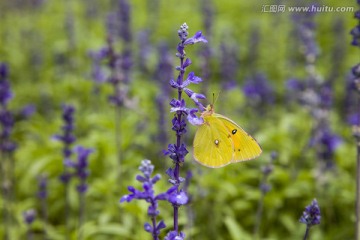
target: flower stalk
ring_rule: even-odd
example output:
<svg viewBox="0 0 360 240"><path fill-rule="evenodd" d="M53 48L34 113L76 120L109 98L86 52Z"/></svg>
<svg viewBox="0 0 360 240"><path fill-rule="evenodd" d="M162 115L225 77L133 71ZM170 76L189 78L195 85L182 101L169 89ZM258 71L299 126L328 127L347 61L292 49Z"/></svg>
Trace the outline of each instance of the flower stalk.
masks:
<svg viewBox="0 0 360 240"><path fill-rule="evenodd" d="M315 225L320 224L321 216L320 209L318 203L316 199L314 199L311 204L306 207L300 219L299 220L301 223L306 224L306 229L303 240L308 240L310 228Z"/></svg>
<svg viewBox="0 0 360 240"><path fill-rule="evenodd" d="M180 184L186 180L180 176L180 167L183 163L188 151L184 142L183 135L187 132L186 127L186 118L192 124L198 125L203 123L203 119L199 118L195 115L196 112L204 110L204 106L199 101L199 99L205 99L205 96L194 92L186 87L192 83L195 84L201 83L202 79L198 77L191 71L185 80L185 72L187 67L191 65L191 60L186 58L185 47L200 42L207 43L207 40L203 37L201 32L197 32L193 37L188 38L188 27L185 22L178 31L180 42L177 47L177 51L176 55L180 61L180 65L176 69L179 73L176 81L172 79L170 80L170 84L177 92L177 98L170 101L171 111L176 113L172 121L173 125L172 130L175 131L176 137L176 144L168 144L168 150L163 152L171 158L174 164L174 168L169 168L166 172L170 178L169 182L174 186L169 189L175 188L176 190L169 199L169 201L173 207L173 231L169 233L166 239L172 239L173 235L183 238L185 236L181 231L179 234L179 224L178 220L179 216L179 207L188 203L188 196L184 190L180 188ZM183 92L194 101L198 108L190 109L186 107L186 103L182 96Z"/></svg>
<svg viewBox="0 0 360 240"><path fill-rule="evenodd" d="M71 146L75 141L76 139L73 133L74 129L74 119L73 114L74 116L75 108L71 105L63 105L63 112L62 116L64 123L62 127L62 131L63 131L62 135L56 135L53 137L63 143L63 172L60 177L61 182L64 184L65 191L64 196L65 205L64 209L64 213L66 232L66 239L70 239L70 217L69 194L69 185L71 177L67 163L70 159L72 154Z"/></svg>

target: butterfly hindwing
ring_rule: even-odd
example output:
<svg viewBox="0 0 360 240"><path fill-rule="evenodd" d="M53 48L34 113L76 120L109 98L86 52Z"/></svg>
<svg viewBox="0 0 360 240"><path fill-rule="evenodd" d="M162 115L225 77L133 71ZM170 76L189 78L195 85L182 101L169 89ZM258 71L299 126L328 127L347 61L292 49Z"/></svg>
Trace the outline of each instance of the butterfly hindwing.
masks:
<svg viewBox="0 0 360 240"><path fill-rule="evenodd" d="M222 122L230 133L234 148L233 149L233 157L232 162L244 161L252 159L260 155L262 151L261 147L253 137L252 137L233 121L219 114L212 114Z"/></svg>
<svg viewBox="0 0 360 240"><path fill-rule="evenodd" d="M194 140L194 157L196 161L205 166L215 168L221 167L226 165L232 162L233 158L233 152L232 150L234 147L232 142L230 133L221 120L214 116L205 116L204 119L205 123L200 126L197 131Z"/></svg>

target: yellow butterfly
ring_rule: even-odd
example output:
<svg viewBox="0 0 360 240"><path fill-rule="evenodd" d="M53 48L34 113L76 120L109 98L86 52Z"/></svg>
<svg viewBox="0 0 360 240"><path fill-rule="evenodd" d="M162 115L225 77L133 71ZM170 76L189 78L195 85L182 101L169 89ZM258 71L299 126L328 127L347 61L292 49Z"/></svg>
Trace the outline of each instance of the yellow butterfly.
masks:
<svg viewBox="0 0 360 240"><path fill-rule="evenodd" d="M201 115L204 120L204 124L200 125L195 135L193 144L194 150L194 157L196 161L205 166L213 168L217 168L222 167L231 163L253 159L261 154L262 150L256 140L247 133L239 126L235 122L224 116L216 113L215 114L213 106L211 103Z"/></svg>

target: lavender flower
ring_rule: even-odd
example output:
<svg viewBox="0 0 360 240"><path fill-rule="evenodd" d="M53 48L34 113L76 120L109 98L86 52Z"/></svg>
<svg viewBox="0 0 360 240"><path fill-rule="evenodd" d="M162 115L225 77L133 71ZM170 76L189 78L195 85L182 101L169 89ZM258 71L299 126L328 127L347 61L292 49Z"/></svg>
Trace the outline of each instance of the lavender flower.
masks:
<svg viewBox="0 0 360 240"><path fill-rule="evenodd" d="M178 233L176 231L172 231L170 232L165 236L164 240L184 240L185 238L185 234L182 232L180 232L179 236Z"/></svg>
<svg viewBox="0 0 360 240"><path fill-rule="evenodd" d="M46 240L46 227L48 220L47 206L47 202L46 200L48 195L47 188L48 183L48 179L46 174L42 174L38 176L38 189L37 196L39 199L41 207L41 214L43 219L44 227L44 237Z"/></svg>
<svg viewBox="0 0 360 240"><path fill-rule="evenodd" d="M358 239L360 238L360 146L360 125L358 124L353 126L353 135L356 141L357 151L357 157L356 190L356 209L355 238ZM358 20L357 26L351 30L350 34L352 35L353 39L351 43L354 46L360 48L360 10L357 10L354 16ZM358 94L357 98L357 102L359 102L360 92L360 63L356 63L356 65L352 68L353 78L353 84L356 89ZM356 109L356 114L360 116L359 107L357 103L354 108ZM358 7L360 8L360 0L357 0Z"/></svg>
<svg viewBox="0 0 360 240"><path fill-rule="evenodd" d="M28 210L23 212L23 218L25 223L29 225L31 225L35 219L36 217L36 211L34 209L30 209Z"/></svg>
<svg viewBox="0 0 360 240"><path fill-rule="evenodd" d="M202 0L201 3L201 10L203 17L203 25L207 36L211 36L212 34L212 30L214 14L214 8L213 4L211 0Z"/></svg>
<svg viewBox="0 0 360 240"><path fill-rule="evenodd" d="M92 60L92 65L91 76L94 82L94 83L99 84L104 83L106 80L106 73L102 67L102 63L106 58L108 53L108 49L105 47L97 51L90 51L88 55Z"/></svg>
<svg viewBox="0 0 360 240"><path fill-rule="evenodd" d="M359 20L357 26L356 26L351 30L350 34L351 34L353 38L351 43L353 46L357 46L360 47L360 10L357 10L354 15L354 19L355 18Z"/></svg>
<svg viewBox="0 0 360 240"><path fill-rule="evenodd" d="M33 239L33 234L31 228L31 226L34 221L36 217L36 211L34 209L30 209L28 210L23 212L23 219L24 221L27 225L28 230L27 231L27 239L29 240Z"/></svg>
<svg viewBox="0 0 360 240"><path fill-rule="evenodd" d="M224 88L228 90L232 89L236 87L236 74L239 68L238 65L238 49L236 45L232 45L230 46L226 44L223 42L220 47L221 51L221 69L222 83Z"/></svg>
<svg viewBox="0 0 360 240"><path fill-rule="evenodd" d="M144 226L144 230L152 234L154 240L158 240L161 229L167 227L163 221L156 223L156 218L160 212L157 208L158 208L158 200L168 200L171 194L176 188L169 189L166 193L161 193L156 196L153 187L160 179L162 175L158 174L153 177L151 177L154 170L154 166L152 165L150 160L143 160L139 169L142 173L142 175L137 175L135 179L143 184L143 190L138 190L131 186L128 187L130 194L123 196L120 200L121 203L125 201L129 202L135 199L144 200L150 204L148 208L148 215L151 219L151 224L146 222Z"/></svg>
<svg viewBox="0 0 360 240"><path fill-rule="evenodd" d="M131 18L130 14L131 12L131 7L128 1L126 0L119 0L118 3L118 10L117 15L119 23L119 35L124 41L125 42L131 42L132 38L132 36L130 27L131 21L130 23Z"/></svg>
<svg viewBox="0 0 360 240"><path fill-rule="evenodd" d="M64 167L64 169L63 173L60 177L61 181L66 184L66 183L70 181L71 176L67 171L66 166L67 168L66 163L70 158L72 154L71 146L75 141L76 139L73 133L74 129L74 119L73 114L74 116L75 108L71 105L63 105L63 112L62 116L64 124L62 127L62 131L63 131L62 135L56 135L53 137L57 140L61 141L63 144Z"/></svg>
<svg viewBox="0 0 360 240"><path fill-rule="evenodd" d="M182 137L187 131L185 117L187 117L188 121L193 124L202 124L204 120L194 115L199 109L204 111L204 107L198 99L205 99L205 96L194 92L188 88L188 85L200 83L203 80L192 72L190 72L185 80L184 79L186 70L191 64L191 60L188 58L185 59L185 46L201 42L207 43L207 40L203 37L201 32L197 32L194 36L188 38L188 27L185 22L178 31L178 35L180 39L180 42L177 47L177 52L176 56L180 59L180 66L176 67L176 71L180 71L176 81L172 79L170 81L170 86L177 90L178 95L177 99L172 99L170 103L172 112L176 113L172 121L173 126L172 129L176 134L176 144L168 144L168 150L163 152L170 157L175 164L175 168L169 168L166 172L170 178L169 181L173 186L167 191L172 195L167 199L173 205L174 211L174 227L173 229L176 235L181 237L182 233L179 233L178 220L178 210L181 205L185 205L188 201L188 198L186 192L180 189L180 185L185 179L180 176L180 165L183 163L188 151ZM198 108L191 109L187 108L185 101L182 97L183 91L193 100L197 107Z"/></svg>
<svg viewBox="0 0 360 240"><path fill-rule="evenodd" d="M260 73L256 73L254 76L246 81L243 87L243 92L249 101L249 104L252 104L258 107L265 106L270 103L274 102L274 91L265 75Z"/></svg>
<svg viewBox="0 0 360 240"><path fill-rule="evenodd" d="M307 12L305 13L297 13L292 16L292 19L295 24L297 37L301 40L302 44L302 52L303 52L306 59L311 62L315 60L319 53L319 51L318 47L316 43L314 34L315 26L314 20L315 12Z"/></svg>
<svg viewBox="0 0 360 240"><path fill-rule="evenodd" d="M304 240L306 240L307 239L309 235L309 231L311 227L315 225L320 224L321 216L320 209L318 203L316 199L314 199L311 204L306 207L304 212L299 220L302 224L303 223L307 225L306 230L304 237Z"/></svg>
<svg viewBox="0 0 360 240"><path fill-rule="evenodd" d="M0 63L0 105L5 106L8 102L13 96L12 92L10 88L10 85L7 79L8 75L8 68L6 64L4 63Z"/></svg>
<svg viewBox="0 0 360 240"><path fill-rule="evenodd" d="M80 205L79 214L79 229L82 229L85 217L85 196L84 196L87 190L87 187L86 180L89 174L88 167L88 159L89 155L94 151L92 149L81 147L83 146L77 146L75 147L75 151L77 154L77 162L67 161L67 166L73 168L74 172L73 171L73 176L77 177L79 179L79 183L76 188L78 192L79 196L79 207ZM82 236L83 232L81 231L78 238L82 240Z"/></svg>
<svg viewBox="0 0 360 240"><path fill-rule="evenodd" d="M258 26L254 26L251 31L249 39L249 44L248 49L250 49L247 61L246 62L248 63L250 71L255 72L257 69L257 62L256 62L259 57L260 35L259 28Z"/></svg>
<svg viewBox="0 0 360 240"><path fill-rule="evenodd" d="M8 240L9 232L9 228L11 224L11 220L10 205L13 199L14 167L14 160L10 157L16 148L16 144L11 140L11 136L13 129L14 124L14 120L13 113L9 110L7 105L9 101L13 95L11 91L10 86L8 79L8 66L4 63L0 63L0 153L1 157L0 164L1 192L3 201L2 216L2 222L4 226L4 238Z"/></svg>
<svg viewBox="0 0 360 240"><path fill-rule="evenodd" d="M320 171L327 170L334 168L335 165L334 160L334 154L336 150L340 145L342 142L342 140L338 135L334 134L328 126L324 125L316 128L311 139L310 138L309 145L311 147L315 147L318 157L320 161L320 167L321 167Z"/></svg>
<svg viewBox="0 0 360 240"><path fill-rule="evenodd" d="M5 153L11 153L15 150L17 146L16 145L10 138L10 136L13 130L14 122L14 118L12 112L11 112L5 108L1 108L0 111L0 125L2 130L0 133L0 151L4 152Z"/></svg>
<svg viewBox="0 0 360 240"><path fill-rule="evenodd" d="M72 167L74 170L73 176L75 176L79 179L80 183L77 187L77 191L81 194L83 194L87 191L87 187L86 180L89 174L88 167L88 159L89 155L93 152L93 149L87 148L85 148L81 146L77 146L75 147L75 151L77 154L77 162L67 161L67 163L66 163L68 167Z"/></svg>
<svg viewBox="0 0 360 240"><path fill-rule="evenodd" d="M14 117L12 111L8 110L7 105L9 101L13 96L8 79L8 66L4 63L0 63L0 124L1 128L0 137L0 151L4 152L11 153L16 149L16 145L10 138L13 129L14 121Z"/></svg>
<svg viewBox="0 0 360 240"><path fill-rule="evenodd" d="M157 107L159 111L158 124L159 122L158 134L157 138L161 145L162 146L166 146L168 139L168 132L166 131L167 127L166 119L167 111L165 114L165 105L169 98L170 92L171 87L167 84L169 80L173 78L173 60L166 43L161 43L158 47L158 53L159 59L158 64L156 70L154 74L154 78L160 85L161 92L157 95L156 101Z"/></svg>
<svg viewBox="0 0 360 240"><path fill-rule="evenodd" d="M37 197L42 200L42 199L46 199L47 197L47 184L48 184L47 180L47 176L43 174L38 177L38 190Z"/></svg>
<svg viewBox="0 0 360 240"><path fill-rule="evenodd" d="M152 50L150 40L150 31L148 30L142 30L144 31L140 31L137 36L139 50L138 61L138 66L141 72L146 73L150 72L149 71L148 63L149 61L150 54Z"/></svg>
<svg viewBox="0 0 360 240"><path fill-rule="evenodd" d="M30 104L25 106L17 113L18 114L14 117L17 118L19 120L27 119L33 115L36 110L36 107L34 105Z"/></svg>
<svg viewBox="0 0 360 240"><path fill-rule="evenodd" d="M277 157L278 156L277 152L273 151L271 154L270 158L270 162L261 169L263 175L262 179L260 183L261 196L258 203L258 207L256 216L256 220L254 228L254 236L255 238L259 238L259 231L261 223L261 219L263 210L263 206L265 194L271 190L271 186L268 182L268 176L272 173L273 169L273 162Z"/></svg>
<svg viewBox="0 0 360 240"><path fill-rule="evenodd" d="M63 143L63 172L60 177L60 180L63 182L65 189L64 199L65 203L64 215L66 228L66 236L68 240L70 237L70 225L69 221L70 215L69 217L70 212L69 205L69 183L72 176L68 169L67 162L71 161L70 158L72 154L71 145L75 142L76 138L73 134L74 126L74 119L73 114L74 116L75 108L71 105L63 105L63 112L62 116L64 124L62 127L62 131L63 131L62 135L56 135L53 137Z"/></svg>

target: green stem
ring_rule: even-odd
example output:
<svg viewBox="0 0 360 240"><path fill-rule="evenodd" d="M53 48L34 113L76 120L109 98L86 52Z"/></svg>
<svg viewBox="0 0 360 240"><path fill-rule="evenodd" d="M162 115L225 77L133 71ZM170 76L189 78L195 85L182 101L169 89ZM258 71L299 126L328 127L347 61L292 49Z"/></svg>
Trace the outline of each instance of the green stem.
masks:
<svg viewBox="0 0 360 240"><path fill-rule="evenodd" d="M82 232L83 234L83 229L82 229L85 217L85 193L79 193L79 205L80 203L79 210L79 227L78 240L82 240L83 239Z"/></svg>
<svg viewBox="0 0 360 240"><path fill-rule="evenodd" d="M309 236L309 233L310 227L311 226L307 225L305 234L303 240L307 240Z"/></svg>
<svg viewBox="0 0 360 240"><path fill-rule="evenodd" d="M70 226L69 215L70 217L69 210L69 184L67 181L65 184L64 182L65 192L65 207L64 212L66 232L66 239L69 240L70 240Z"/></svg>
<svg viewBox="0 0 360 240"><path fill-rule="evenodd" d="M122 149L121 145L122 143L121 134L120 129L121 131L121 107L119 106L115 106L115 140L117 152L118 170L118 180L120 180L121 172L122 153L121 150Z"/></svg>
<svg viewBox="0 0 360 240"><path fill-rule="evenodd" d="M0 167L1 185L2 199L3 203L2 216L4 225L4 233L3 238L4 240L8 240L9 238L9 222L8 203L7 187L6 168L6 158L4 153L0 151L0 160L1 158Z"/></svg>
<svg viewBox="0 0 360 240"><path fill-rule="evenodd" d="M258 204L258 207L256 215L254 230L254 239L258 239L260 235L259 230L260 230L261 220L263 210L263 206L264 194L262 191Z"/></svg>

